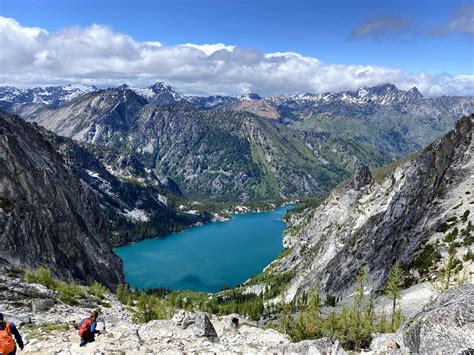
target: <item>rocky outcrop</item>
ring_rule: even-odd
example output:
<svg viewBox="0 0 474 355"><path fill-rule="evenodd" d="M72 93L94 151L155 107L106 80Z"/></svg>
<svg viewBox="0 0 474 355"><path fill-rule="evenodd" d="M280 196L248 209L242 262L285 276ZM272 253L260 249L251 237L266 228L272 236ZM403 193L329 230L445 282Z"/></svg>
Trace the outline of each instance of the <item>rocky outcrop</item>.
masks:
<svg viewBox="0 0 474 355"><path fill-rule="evenodd" d="M417 281L429 278L430 271L435 272L441 268L442 254L446 255L450 238L454 238L457 246L456 257L462 260L472 243L472 227L474 216L470 211L473 201L471 193L474 189L473 116L461 118L453 130L429 146L415 159L388 166L375 171L373 180L370 184L370 175L366 168L359 170L352 182L333 191L318 207L299 213L290 214L284 244L288 250L282 258L275 262L266 270L267 274L286 274L293 275L284 292L285 300L291 300L318 284L324 293L333 295L340 299L352 294L354 281L360 267L364 266L368 275L368 284L379 291L384 284L390 269L397 259L405 269L411 270L412 277ZM462 266L468 271L473 266L468 257ZM451 230L454 235L446 237Z"/></svg>
<svg viewBox="0 0 474 355"><path fill-rule="evenodd" d="M356 165L356 170L352 179L349 185L349 187L355 190L359 190L368 185L372 182L372 175L369 167L365 164L359 161Z"/></svg>
<svg viewBox="0 0 474 355"><path fill-rule="evenodd" d="M206 313L200 312L195 312L195 313L183 311L178 311L180 312L176 313L172 320L179 326L183 329L189 329L198 337L204 337L212 341L217 340L217 335L216 331L209 318Z"/></svg>
<svg viewBox="0 0 474 355"><path fill-rule="evenodd" d="M112 251L107 242L110 237L110 230L95 193L82 181L73 172L53 146L41 133L39 129L17 117L0 112L0 265L24 268L48 267L57 275L65 279L72 279L87 282L97 280L111 288L124 279L121 261Z"/></svg>
<svg viewBox="0 0 474 355"><path fill-rule="evenodd" d="M468 354L474 350L474 285L470 284L465 286L453 287L428 304L417 314L406 322L400 330L396 333L377 335L372 341L370 346L371 350L379 352L386 351L397 344L402 351L420 354L444 353L449 354Z"/></svg>
<svg viewBox="0 0 474 355"><path fill-rule="evenodd" d="M467 350L474 351L474 284L451 288L440 296L433 302L424 307L416 316L405 324L400 331L402 335L404 344L411 352L418 353L431 353L438 352L454 354L458 354Z"/></svg>

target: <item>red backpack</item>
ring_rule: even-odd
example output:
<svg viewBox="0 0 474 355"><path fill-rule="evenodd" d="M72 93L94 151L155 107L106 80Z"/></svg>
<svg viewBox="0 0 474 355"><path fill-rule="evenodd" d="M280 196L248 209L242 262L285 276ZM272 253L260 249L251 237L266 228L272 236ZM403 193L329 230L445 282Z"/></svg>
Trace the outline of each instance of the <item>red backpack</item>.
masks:
<svg viewBox="0 0 474 355"><path fill-rule="evenodd" d="M5 328L1 329L0 330L0 354L8 354L14 351L15 349L16 344L11 332L11 327L10 323L5 323Z"/></svg>
<svg viewBox="0 0 474 355"><path fill-rule="evenodd" d="M78 331L79 336L88 335L89 331L90 331L90 327L92 323L92 320L89 318L88 318L84 320L83 321L79 329L79 333ZM84 334L85 333L87 334Z"/></svg>

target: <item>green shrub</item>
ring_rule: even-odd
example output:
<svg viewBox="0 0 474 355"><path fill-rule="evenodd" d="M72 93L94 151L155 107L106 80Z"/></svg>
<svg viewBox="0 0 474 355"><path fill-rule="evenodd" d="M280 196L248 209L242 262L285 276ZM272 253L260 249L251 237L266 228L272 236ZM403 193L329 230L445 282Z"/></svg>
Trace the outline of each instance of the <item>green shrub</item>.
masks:
<svg viewBox="0 0 474 355"><path fill-rule="evenodd" d="M25 281L29 282L30 283L37 283L42 285L48 288L49 289L56 289L59 283L57 279L53 277L53 276L50 270L44 267L39 267L37 270L33 271L27 271L25 275Z"/></svg>
<svg viewBox="0 0 474 355"><path fill-rule="evenodd" d="M471 222L472 221L469 221L467 226L465 229L461 230L461 234L463 238L463 240L462 244L465 246L469 246L473 244L474 244L474 236L472 232L474 231L474 227Z"/></svg>
<svg viewBox="0 0 474 355"><path fill-rule="evenodd" d="M104 301L100 301L99 304L100 305L103 307L107 308L111 308L113 306L108 302Z"/></svg>
<svg viewBox="0 0 474 355"><path fill-rule="evenodd" d="M443 240L447 243L450 243L454 241L458 235L459 232L457 228L455 228L445 236Z"/></svg>
<svg viewBox="0 0 474 355"><path fill-rule="evenodd" d="M60 282L57 288L58 294L58 298L63 302L70 305L77 305L78 303L77 298L83 298L84 294L79 285L72 283L66 283Z"/></svg>
<svg viewBox="0 0 474 355"><path fill-rule="evenodd" d="M467 262L470 261L474 261L474 252L472 252L470 248L469 248L465 255L463 257L463 261Z"/></svg>
<svg viewBox="0 0 474 355"><path fill-rule="evenodd" d="M0 198L0 211L2 211L6 213L10 212L13 208L13 206L11 200L7 198L1 197Z"/></svg>
<svg viewBox="0 0 474 355"><path fill-rule="evenodd" d="M5 273L6 271L7 276L14 278L20 277L24 277L25 276L25 272L24 270L12 267L10 268L5 268Z"/></svg>
<svg viewBox="0 0 474 355"><path fill-rule="evenodd" d="M439 232L440 232L444 233L448 231L450 227L450 225L444 222L442 223L438 226L438 227L436 231Z"/></svg>
<svg viewBox="0 0 474 355"><path fill-rule="evenodd" d="M441 260L441 255L435 246L431 244L425 244L422 250L418 253L413 261L411 266L418 270L422 276L427 273L431 267Z"/></svg>
<svg viewBox="0 0 474 355"><path fill-rule="evenodd" d="M107 291L107 289L102 285L99 282L95 281L92 285L88 287L88 293L100 299L103 299L105 294Z"/></svg>

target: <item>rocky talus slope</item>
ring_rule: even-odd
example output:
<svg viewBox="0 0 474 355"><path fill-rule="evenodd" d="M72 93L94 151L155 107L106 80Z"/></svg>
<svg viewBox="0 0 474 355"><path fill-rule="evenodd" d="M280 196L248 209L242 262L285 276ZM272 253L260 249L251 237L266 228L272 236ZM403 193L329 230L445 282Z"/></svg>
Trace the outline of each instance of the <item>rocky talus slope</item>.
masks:
<svg viewBox="0 0 474 355"><path fill-rule="evenodd" d="M28 343L22 353L47 354L109 354L124 353L129 354L162 353L215 353L219 354L230 353L305 353L318 354L323 353L342 353L342 349L327 338L297 343L292 343L289 337L274 330L264 330L257 327L255 323L235 314L221 317L212 316L199 312L178 311L171 320L156 320L143 324L133 324L131 312L111 294L106 294L103 300L90 296L80 299L78 306L70 306L60 302L55 293L41 285L26 283L19 278L12 278L0 274L0 312L4 312L6 319L15 322ZM105 327L105 332L97 337L96 341L83 348L79 347L79 337L75 328L70 324L74 321L78 323L97 307L101 308L100 324ZM108 308L100 305L106 303Z"/></svg>
<svg viewBox="0 0 474 355"><path fill-rule="evenodd" d="M417 158L404 163L397 167L390 166L375 171L373 177L368 167L361 166L352 181L336 189L317 207L290 214L284 241L286 251L282 257L270 265L265 272L266 276L288 274L290 278L284 289L283 296L288 302L318 284L324 293L333 295L339 300L352 293L356 275L363 265L366 269L369 285L379 291L385 284L390 268L398 259L414 283L432 279L442 268L450 247L454 250L458 268L468 276L474 270L470 250L473 245L474 199L474 170L473 123L474 116L461 118L453 130L426 148Z"/></svg>
<svg viewBox="0 0 474 355"><path fill-rule="evenodd" d="M63 158L35 127L19 118L0 112L0 266L7 265L26 268L33 268L45 265L64 279L74 279L88 282L98 280L108 287L112 287L123 280L122 262L112 251L107 241L110 237L110 230L95 193L73 173L71 167L64 163Z"/></svg>
<svg viewBox="0 0 474 355"><path fill-rule="evenodd" d="M335 341L325 338L294 343L285 335L274 330L258 328L255 323L235 314L219 317L203 313L178 310L171 320L156 320L143 324L135 324L132 319L133 307L126 307L116 300L115 296L107 293L102 300L89 295L79 299L79 304L73 307L60 302L55 292L37 284L27 284L21 279L0 274L0 311L4 313L7 319L16 323L27 343L22 353L41 354L114 354L119 352L129 354L162 353L200 353L295 354L347 354ZM451 289L426 307L406 323L398 333L376 335L371 345L371 350L378 352L387 351L387 346L395 340L404 353L414 352L428 354L438 351L451 354L459 353L473 347L474 331L472 315L474 311L474 285L468 285ZM83 348L79 347L79 337L71 322L78 322L88 316L89 310L101 308L99 324L105 331L97 337L96 341Z"/></svg>

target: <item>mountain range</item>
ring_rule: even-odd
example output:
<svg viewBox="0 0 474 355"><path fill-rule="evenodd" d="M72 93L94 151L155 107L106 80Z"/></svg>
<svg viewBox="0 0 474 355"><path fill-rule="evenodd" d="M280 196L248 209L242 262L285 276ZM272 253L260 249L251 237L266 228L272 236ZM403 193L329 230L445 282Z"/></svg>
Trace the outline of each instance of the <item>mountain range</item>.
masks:
<svg viewBox="0 0 474 355"><path fill-rule="evenodd" d="M239 96L192 96L180 94L166 83L159 82L147 88L135 88L124 84L117 89L130 89L150 104L165 105L174 105L188 102L201 111L220 109L251 113L274 122L307 131L331 133L370 145L391 158L397 158L421 149L453 127L454 123L457 118L474 112L474 97L443 96L436 98L424 97L416 87L407 91L399 90L394 84L387 84L336 93L279 95L270 97L262 97L257 94L247 94ZM24 117L34 117L38 111L69 103L80 97L100 90L94 87L78 84L71 85L20 90L12 87L0 87L0 109L19 114Z"/></svg>
<svg viewBox="0 0 474 355"><path fill-rule="evenodd" d="M172 177L187 197L223 201L243 201L282 198L293 198L305 195L320 196L352 173L356 161L361 160L374 167L387 162L389 158L368 145L356 142L349 138L341 138L332 134L303 131L275 123L248 112L224 109L199 110L187 100L181 99L169 86L157 84L144 92L123 86L118 88L92 91L58 106L30 103L15 107L17 112L28 121L33 121L58 134L79 141L88 142L119 150L123 154L135 154L146 167L152 169L159 175Z"/></svg>

